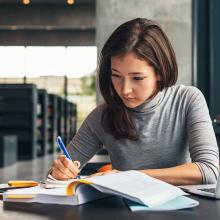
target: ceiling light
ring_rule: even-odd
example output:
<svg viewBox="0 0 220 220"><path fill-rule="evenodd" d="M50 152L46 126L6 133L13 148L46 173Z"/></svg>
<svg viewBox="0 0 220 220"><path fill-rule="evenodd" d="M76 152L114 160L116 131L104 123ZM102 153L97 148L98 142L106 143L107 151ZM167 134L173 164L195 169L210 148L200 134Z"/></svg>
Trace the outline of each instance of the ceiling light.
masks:
<svg viewBox="0 0 220 220"><path fill-rule="evenodd" d="M26 5L30 4L30 0L22 0L22 2L25 6Z"/></svg>
<svg viewBox="0 0 220 220"><path fill-rule="evenodd" d="M73 0L67 0L67 2L66 0L67 4L71 5L74 4L75 1Z"/></svg>

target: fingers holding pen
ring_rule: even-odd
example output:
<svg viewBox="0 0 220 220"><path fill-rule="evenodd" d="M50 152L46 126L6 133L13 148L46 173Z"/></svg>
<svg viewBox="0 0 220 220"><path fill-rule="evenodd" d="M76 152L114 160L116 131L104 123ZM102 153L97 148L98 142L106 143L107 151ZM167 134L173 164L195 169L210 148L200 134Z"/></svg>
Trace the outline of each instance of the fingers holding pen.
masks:
<svg viewBox="0 0 220 220"><path fill-rule="evenodd" d="M52 168L51 175L55 178L61 180L67 180L72 178L76 178L78 175L80 171L79 169L80 167L80 162L78 161L72 161L65 157L67 156L64 155L59 155L57 159L54 160L52 164Z"/></svg>
<svg viewBox="0 0 220 220"><path fill-rule="evenodd" d="M58 146L60 149L64 154L65 155L60 155L57 160L60 161L65 168L64 168L61 166L57 166L60 168L64 169L63 171L64 173L72 178L76 178L78 175L80 171L79 169L80 165L80 163L76 163L76 162L71 160L71 157L68 152L63 142L61 137L59 135L57 138L57 142Z"/></svg>
<svg viewBox="0 0 220 220"><path fill-rule="evenodd" d="M80 168L81 165L79 161L75 161L73 162L76 167L79 168Z"/></svg>
<svg viewBox="0 0 220 220"><path fill-rule="evenodd" d="M57 168L55 167L53 167L51 174L55 179L60 180L67 180L70 178L62 172Z"/></svg>
<svg viewBox="0 0 220 220"><path fill-rule="evenodd" d="M74 178L79 174L80 170L79 171L80 166L80 162L78 161L72 161L67 158L63 155L61 155L58 157L60 160L60 162L61 160L65 168L69 170L72 173L73 177L71 178Z"/></svg>
<svg viewBox="0 0 220 220"><path fill-rule="evenodd" d="M59 159L57 159L53 161L52 166L52 171L51 173L54 178L61 180L66 180L72 178L72 173L65 168L65 167L61 162Z"/></svg>

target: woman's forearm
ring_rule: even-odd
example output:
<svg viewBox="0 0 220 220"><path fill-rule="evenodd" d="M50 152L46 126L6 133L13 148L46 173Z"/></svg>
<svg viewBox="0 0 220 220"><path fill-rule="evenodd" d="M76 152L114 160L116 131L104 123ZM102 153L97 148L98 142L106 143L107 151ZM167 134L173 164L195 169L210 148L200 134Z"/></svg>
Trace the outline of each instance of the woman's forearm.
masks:
<svg viewBox="0 0 220 220"><path fill-rule="evenodd" d="M181 165L175 167L158 169L154 169L140 170L142 172L148 175L161 180L169 183L175 185L185 185L198 184L202 184L202 176L200 171L198 167L195 163L189 163Z"/></svg>

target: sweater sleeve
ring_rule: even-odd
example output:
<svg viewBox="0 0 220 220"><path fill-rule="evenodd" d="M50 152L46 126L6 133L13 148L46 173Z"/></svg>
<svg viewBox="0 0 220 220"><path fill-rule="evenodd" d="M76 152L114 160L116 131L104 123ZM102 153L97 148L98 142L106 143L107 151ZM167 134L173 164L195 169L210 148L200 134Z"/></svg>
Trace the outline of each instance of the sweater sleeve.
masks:
<svg viewBox="0 0 220 220"><path fill-rule="evenodd" d="M189 143L189 149L192 161L198 166L202 175L202 179L204 184L216 183L219 171L218 166L219 168L219 155L218 148L213 128L211 119L209 115L209 111L204 97L202 93L197 89L192 87L189 91L188 97L189 99L188 106L186 114L187 120L187 132Z"/></svg>
<svg viewBox="0 0 220 220"><path fill-rule="evenodd" d="M72 160L75 160L80 161L81 165L81 169L99 150L101 150L103 146L103 144L101 139L102 135L102 131L100 121L100 107L98 107L90 113L84 121L79 129L76 134L70 142L67 147L69 153L70 153Z"/></svg>

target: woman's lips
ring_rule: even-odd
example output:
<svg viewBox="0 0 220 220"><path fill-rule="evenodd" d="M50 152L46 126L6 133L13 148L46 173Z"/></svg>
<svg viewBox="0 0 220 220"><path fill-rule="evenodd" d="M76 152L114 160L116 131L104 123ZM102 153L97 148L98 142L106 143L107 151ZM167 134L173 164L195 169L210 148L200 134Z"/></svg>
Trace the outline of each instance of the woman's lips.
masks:
<svg viewBox="0 0 220 220"><path fill-rule="evenodd" d="M134 101L136 99L134 98L123 97L123 100L128 101Z"/></svg>

